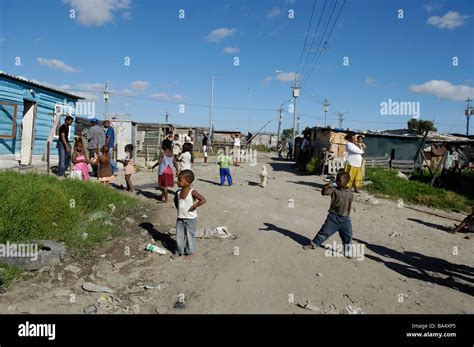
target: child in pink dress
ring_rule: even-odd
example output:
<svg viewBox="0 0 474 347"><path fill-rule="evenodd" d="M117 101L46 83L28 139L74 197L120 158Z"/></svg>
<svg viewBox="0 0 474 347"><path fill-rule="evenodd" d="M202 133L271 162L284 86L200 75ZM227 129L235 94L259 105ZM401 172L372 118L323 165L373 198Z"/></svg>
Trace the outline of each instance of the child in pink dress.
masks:
<svg viewBox="0 0 474 347"><path fill-rule="evenodd" d="M89 160L87 159L83 150L83 145L82 140L76 140L74 151L72 158L73 166L73 171L81 172L82 181L83 180L87 181L90 177L89 176L88 168Z"/></svg>
<svg viewBox="0 0 474 347"><path fill-rule="evenodd" d="M168 187L174 187L174 179L173 166L178 170L177 162L175 157L172 152L172 140L165 139L162 145L163 151L158 162L153 166L153 170L157 166L159 166L158 175L158 185L160 190L162 190L162 202L167 202L168 198Z"/></svg>

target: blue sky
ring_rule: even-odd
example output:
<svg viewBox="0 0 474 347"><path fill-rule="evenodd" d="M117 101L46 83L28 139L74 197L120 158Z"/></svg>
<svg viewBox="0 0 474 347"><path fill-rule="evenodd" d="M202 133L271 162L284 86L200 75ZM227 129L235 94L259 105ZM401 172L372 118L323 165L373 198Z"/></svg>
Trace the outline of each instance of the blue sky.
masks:
<svg viewBox="0 0 474 347"><path fill-rule="evenodd" d="M265 130L277 131L277 108L290 98L295 72L303 83L297 106L301 128L324 124L322 101L326 97L330 103L328 123L337 127L337 113L349 111L345 116L344 127L373 130L403 128L412 115L381 115L380 104L385 101L420 102L421 119L435 120L438 130L465 133L464 99L474 96L474 2L469 0L415 0L407 1L347 0L336 23L335 17L344 0L327 0L324 12L324 0L317 0L312 23L308 31L314 0L204 1L96 0L3 0L0 12L0 70L46 83L83 95L96 102L96 112L103 112L102 92L106 80L110 81L109 113L131 114L135 120L163 122L165 113L169 112L169 121L178 124L207 126L209 122L210 82L212 76L216 76L213 123L216 129L257 130L269 121L274 120ZM313 72L309 75L311 55L320 51L309 49L319 17L322 23L335 24L331 36L322 39L328 44L312 47L319 50L324 46ZM293 120L286 103L282 128L291 127ZM310 56L303 70L297 71L299 56ZM324 30L318 30L314 42L318 42ZM179 104L185 104L184 114L179 113ZM21 66L15 66L15 57L21 58ZM179 9L184 9L184 19L179 18ZM125 57L131 58L129 66L124 65ZM239 66L234 65L234 57L239 57ZM453 57L457 57L458 66L453 66ZM75 11L75 18L70 18L70 9ZM294 18L289 18L289 10L294 10ZM349 65L342 64L344 57L348 58ZM334 4L335 10L332 18L330 10ZM403 18L399 18L399 10L403 10ZM308 43L303 51L305 37Z"/></svg>

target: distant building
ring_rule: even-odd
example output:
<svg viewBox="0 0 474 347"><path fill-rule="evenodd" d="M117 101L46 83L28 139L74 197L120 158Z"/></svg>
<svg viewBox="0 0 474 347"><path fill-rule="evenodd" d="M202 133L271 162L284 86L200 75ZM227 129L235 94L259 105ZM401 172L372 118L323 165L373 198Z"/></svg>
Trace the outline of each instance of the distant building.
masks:
<svg viewBox="0 0 474 347"><path fill-rule="evenodd" d="M262 132L255 135L255 136L252 140L252 145L263 145L268 148L276 147L277 145L278 139L278 135L275 133Z"/></svg>
<svg viewBox="0 0 474 347"><path fill-rule="evenodd" d="M64 112L65 108L60 109L54 106L58 104L71 103L75 105L77 101L84 98L37 82L10 75L4 72L0 72L0 168L10 168L22 165L29 165L36 161L40 161L45 153L47 141L52 138L57 139L59 124L63 123L65 117L68 113ZM57 155L56 140L51 143L51 155ZM70 128L69 139L73 142L74 130L74 123ZM58 116L56 126L54 122L56 113Z"/></svg>

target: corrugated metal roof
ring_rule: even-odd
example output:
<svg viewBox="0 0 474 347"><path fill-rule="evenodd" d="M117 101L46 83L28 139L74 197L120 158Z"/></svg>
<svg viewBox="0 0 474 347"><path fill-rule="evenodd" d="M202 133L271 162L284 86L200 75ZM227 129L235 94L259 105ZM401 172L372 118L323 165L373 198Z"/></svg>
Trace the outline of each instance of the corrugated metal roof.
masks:
<svg viewBox="0 0 474 347"><path fill-rule="evenodd" d="M3 71L0 71L0 77L5 77L11 80L28 84L32 86L33 87L40 88L60 94L71 98L78 99L84 99L86 98L70 93L64 91L44 84L34 81L28 79L22 76L14 76L7 73Z"/></svg>

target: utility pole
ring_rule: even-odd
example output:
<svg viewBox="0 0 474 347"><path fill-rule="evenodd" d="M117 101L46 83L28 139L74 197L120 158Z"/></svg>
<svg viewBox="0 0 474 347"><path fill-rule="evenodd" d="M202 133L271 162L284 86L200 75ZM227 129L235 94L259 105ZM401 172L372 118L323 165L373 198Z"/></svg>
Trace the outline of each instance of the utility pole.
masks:
<svg viewBox="0 0 474 347"><path fill-rule="evenodd" d="M297 132L299 135L300 131L300 116L298 116L297 119Z"/></svg>
<svg viewBox="0 0 474 347"><path fill-rule="evenodd" d="M249 89L249 128L248 133L252 132L251 131L251 110L252 94L252 90L251 88L247 88Z"/></svg>
<svg viewBox="0 0 474 347"><path fill-rule="evenodd" d="M325 122L324 124L326 128L327 125L327 112L329 111L329 107L330 105L327 99L324 99L323 105L323 109L325 114Z"/></svg>
<svg viewBox="0 0 474 347"><path fill-rule="evenodd" d="M276 141L280 142L281 138L281 131L282 115L283 109L281 105L278 111L279 111L279 120L277 138L279 139Z"/></svg>
<svg viewBox="0 0 474 347"><path fill-rule="evenodd" d="M467 106L465 112L465 114L467 118L466 134L468 137L469 133L469 125L470 117L473 113L474 114L473 110L470 105L470 103L472 100L469 96L466 101L467 102Z"/></svg>
<svg viewBox="0 0 474 347"><path fill-rule="evenodd" d="M296 100L300 93L300 88L297 83L297 77L295 77L294 86L292 87L293 91L293 104L294 102L293 113L293 139L292 137L293 143L293 150L292 157L294 157L295 148L295 144L296 132L295 134L296 128Z"/></svg>
<svg viewBox="0 0 474 347"><path fill-rule="evenodd" d="M212 133L211 133L213 128L212 121L212 117L214 98L214 82L215 80L214 75L211 80L211 101L210 105L209 122L209 132L212 139Z"/></svg>
<svg viewBox="0 0 474 347"><path fill-rule="evenodd" d="M104 101L104 108L105 106L104 114L104 118L107 119L108 119L108 107L109 93L108 84L109 86L109 81L106 81L106 83L105 88L103 93Z"/></svg>
<svg viewBox="0 0 474 347"><path fill-rule="evenodd" d="M349 113L349 111L345 111L347 112L340 112L338 113L339 119L339 128L341 128L342 130L343 126L343 120L344 114Z"/></svg>

